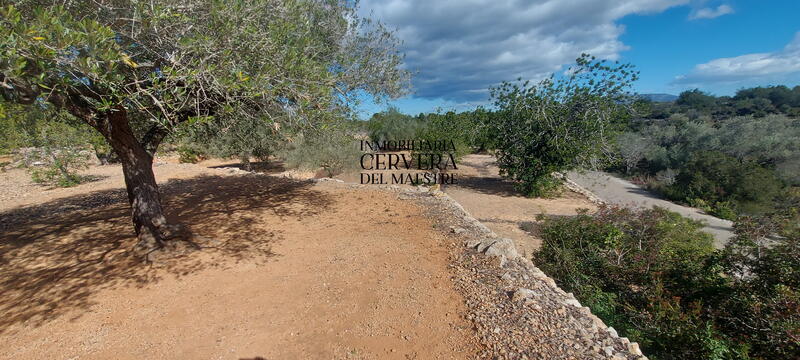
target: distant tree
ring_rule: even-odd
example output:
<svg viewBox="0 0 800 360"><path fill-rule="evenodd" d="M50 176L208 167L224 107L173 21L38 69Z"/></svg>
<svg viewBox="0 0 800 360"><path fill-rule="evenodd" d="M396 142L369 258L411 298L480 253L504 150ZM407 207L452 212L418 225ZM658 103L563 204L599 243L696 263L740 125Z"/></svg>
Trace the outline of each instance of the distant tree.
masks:
<svg viewBox="0 0 800 360"><path fill-rule="evenodd" d="M676 101L676 104L682 106L702 112L708 112L712 111L716 104L716 99L714 96L697 89L693 89L681 93Z"/></svg>
<svg viewBox="0 0 800 360"><path fill-rule="evenodd" d="M569 69L564 77L550 77L535 85L528 83L505 83L490 90L497 112L493 123L495 132L498 161L502 174L516 181L518 190L532 196L546 195L558 185L560 181L551 176L553 172L569 170L584 165L594 166L608 161L616 131L625 126L630 116L631 95L629 91L632 82L638 78L638 72L632 70L631 64L610 63L584 54L576 60L576 66Z"/></svg>
<svg viewBox="0 0 800 360"><path fill-rule="evenodd" d="M102 134L122 163L139 248L148 252L162 247L165 240L173 236L178 228L166 222L152 168L153 155L163 139L181 124L249 118L281 125L285 128L323 128L341 112L345 112L355 95L366 92L379 97L396 96L403 92L409 74L399 68L402 58L396 50L398 43L393 34L381 25L359 17L352 2L341 0L298 1L259 0L205 1L201 0L132 2L112 0L82 1L28 1L18 0L0 9L0 90L7 101L29 104L39 101L49 103L70 113Z"/></svg>
<svg viewBox="0 0 800 360"><path fill-rule="evenodd" d="M420 120L401 112L395 107L390 107L382 112L376 113L371 117L367 124L369 136L372 141L401 140L411 140L415 138L418 132L423 125Z"/></svg>

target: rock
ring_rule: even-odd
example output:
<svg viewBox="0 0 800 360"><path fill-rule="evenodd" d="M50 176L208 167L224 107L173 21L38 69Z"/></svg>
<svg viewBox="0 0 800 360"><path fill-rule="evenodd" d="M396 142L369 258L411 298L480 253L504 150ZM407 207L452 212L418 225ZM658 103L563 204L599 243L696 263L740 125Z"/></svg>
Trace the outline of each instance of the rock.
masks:
<svg viewBox="0 0 800 360"><path fill-rule="evenodd" d="M612 327L608 327L608 331L611 336L611 337L616 338L618 337L618 334L616 330Z"/></svg>
<svg viewBox="0 0 800 360"><path fill-rule="evenodd" d="M459 234L465 233L468 230L464 229L465 228L451 226L450 228L451 232L458 235Z"/></svg>
<svg viewBox="0 0 800 360"><path fill-rule="evenodd" d="M512 296L512 300L516 302L531 298L537 296L541 296L541 294L537 293L538 292L532 290L520 287L514 292Z"/></svg>
<svg viewBox="0 0 800 360"><path fill-rule="evenodd" d="M564 301L564 304L571 305L580 308L581 306L580 302L577 299L573 298L569 298Z"/></svg>
<svg viewBox="0 0 800 360"><path fill-rule="evenodd" d="M632 343L628 344L628 348L631 353L635 355L641 356L643 355L637 342L630 342Z"/></svg>
<svg viewBox="0 0 800 360"><path fill-rule="evenodd" d="M466 247L471 248L476 248L481 244L482 240L478 239L469 239L464 242L464 243Z"/></svg>
<svg viewBox="0 0 800 360"><path fill-rule="evenodd" d="M614 350L613 346L607 346L603 348L603 350L606 356L612 356L614 352Z"/></svg>
<svg viewBox="0 0 800 360"><path fill-rule="evenodd" d="M506 238L502 238L495 241L490 245L485 248L483 252L489 256L496 256L512 260L517 259L519 255L515 247L513 240Z"/></svg>

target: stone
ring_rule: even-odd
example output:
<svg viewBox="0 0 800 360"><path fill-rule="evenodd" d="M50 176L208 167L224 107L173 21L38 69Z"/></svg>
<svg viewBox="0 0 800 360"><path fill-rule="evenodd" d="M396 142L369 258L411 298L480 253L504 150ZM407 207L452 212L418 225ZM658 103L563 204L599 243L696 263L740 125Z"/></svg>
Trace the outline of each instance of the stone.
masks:
<svg viewBox="0 0 800 360"><path fill-rule="evenodd" d="M541 294L529 289L520 287L514 292L512 296L512 300L516 302L538 296L541 296Z"/></svg>
<svg viewBox="0 0 800 360"><path fill-rule="evenodd" d="M580 308L581 306L580 302L576 299L572 298L567 298L564 302L564 304L571 305Z"/></svg>
<svg viewBox="0 0 800 360"><path fill-rule="evenodd" d="M513 240L506 238L502 238L493 242L492 244L485 248L484 253L489 256L493 256L504 257L511 260L519 258L519 255L515 247Z"/></svg>
<svg viewBox="0 0 800 360"><path fill-rule="evenodd" d="M607 346L603 348L603 350L606 356L612 356L614 352L614 350L612 346Z"/></svg>
<svg viewBox="0 0 800 360"><path fill-rule="evenodd" d="M643 355L637 342L630 342L632 343L628 344L628 348L631 353L635 355L641 356Z"/></svg>
<svg viewBox="0 0 800 360"><path fill-rule="evenodd" d="M463 228L459 227L451 226L450 228L451 232L458 235L459 234L465 233L467 230Z"/></svg>
<svg viewBox="0 0 800 360"><path fill-rule="evenodd" d="M611 337L616 338L618 337L618 334L616 330L612 327L608 327L608 331L611 336Z"/></svg>
<svg viewBox="0 0 800 360"><path fill-rule="evenodd" d="M469 239L464 242L466 247L471 248L477 248L482 242L482 240L478 239Z"/></svg>

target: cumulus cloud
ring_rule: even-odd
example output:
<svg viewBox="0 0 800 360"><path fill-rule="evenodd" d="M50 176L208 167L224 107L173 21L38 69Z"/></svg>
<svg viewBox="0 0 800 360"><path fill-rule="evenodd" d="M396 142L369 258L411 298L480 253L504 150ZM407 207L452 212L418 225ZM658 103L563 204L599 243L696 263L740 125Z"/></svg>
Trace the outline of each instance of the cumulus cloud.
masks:
<svg viewBox="0 0 800 360"><path fill-rule="evenodd" d="M782 50L769 53L756 53L727 58L720 58L698 65L688 74L677 77L673 83L677 84L696 85L715 83L727 83L769 81L779 80L789 75L798 75L800 71L800 32L798 32L790 42Z"/></svg>
<svg viewBox="0 0 800 360"><path fill-rule="evenodd" d="M618 39L625 29L615 21L629 14L657 13L675 5L684 4L689 0L537 0L531 1L509 0L365 0L361 4L361 12L398 29L398 35L404 42L407 69L417 72L413 82L417 97L432 99L439 98L456 102L480 101L488 98L488 88L504 80L527 79L538 80L570 63L584 51L603 58L616 59L627 47Z"/></svg>
<svg viewBox="0 0 800 360"><path fill-rule="evenodd" d="M707 19L711 19L719 17L725 15L734 13L733 8L728 5L721 5L716 8L702 8L692 12L689 16L689 20Z"/></svg>

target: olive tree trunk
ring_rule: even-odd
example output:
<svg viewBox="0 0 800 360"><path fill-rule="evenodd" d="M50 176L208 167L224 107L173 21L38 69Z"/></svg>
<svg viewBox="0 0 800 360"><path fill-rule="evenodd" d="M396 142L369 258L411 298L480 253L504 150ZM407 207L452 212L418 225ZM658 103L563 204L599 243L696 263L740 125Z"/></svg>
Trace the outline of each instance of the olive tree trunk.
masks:
<svg viewBox="0 0 800 360"><path fill-rule="evenodd" d="M146 253L162 248L166 239L170 237L174 229L168 225L162 207L158 187L152 167L154 149L150 150L137 140L128 122L127 114L124 110L110 113L105 128L101 130L117 155L122 166L129 202L131 206L133 224L138 240L136 250Z"/></svg>

